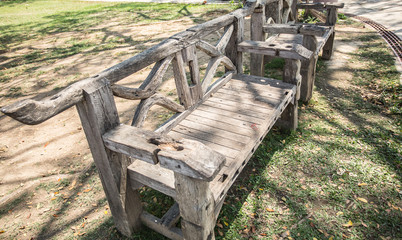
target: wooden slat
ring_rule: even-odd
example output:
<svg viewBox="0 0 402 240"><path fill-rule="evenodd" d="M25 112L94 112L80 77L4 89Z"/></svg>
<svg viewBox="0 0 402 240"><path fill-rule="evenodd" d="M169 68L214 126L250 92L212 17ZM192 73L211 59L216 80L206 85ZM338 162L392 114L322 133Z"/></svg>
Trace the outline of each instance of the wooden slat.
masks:
<svg viewBox="0 0 402 240"><path fill-rule="evenodd" d="M197 129L186 127L182 125L179 124L179 125L175 127L173 131L178 132L189 135L193 135L194 136L198 139L200 139L214 143L230 148L235 150L242 149L245 145L244 143L231 139L223 137L216 135L212 132L205 132Z"/></svg>
<svg viewBox="0 0 402 240"><path fill-rule="evenodd" d="M259 123L241 120L231 118L233 117L223 115L221 114L215 114L198 109L192 113L192 115L209 119L219 122L221 121L224 122L230 123L235 125L239 128L241 127L246 129L253 128L250 126L257 126L261 124Z"/></svg>
<svg viewBox="0 0 402 240"><path fill-rule="evenodd" d="M180 217L180 211L177 202L175 202L173 206L168 210L161 219L161 223L168 228L170 228L175 225L178 221Z"/></svg>
<svg viewBox="0 0 402 240"><path fill-rule="evenodd" d="M255 131L252 127L243 125L244 122L240 122L240 123L236 125L236 122L229 122L224 120L226 119L222 119L218 117L211 119L204 115L204 113L202 117L195 115L197 114L192 114L185 119L190 121L201 123L208 126L213 127L227 131L232 132L234 132L242 135L251 136L253 135Z"/></svg>
<svg viewBox="0 0 402 240"><path fill-rule="evenodd" d="M207 101L210 102L226 105L233 107L238 107L245 109L252 109L252 111L263 113L270 113L273 109L268 106L264 105L255 103L254 101L244 101L240 98L226 99L224 94L220 93L216 93L213 98L211 98ZM223 98L218 97L220 96L224 96ZM227 96L234 96L232 95L226 95Z"/></svg>
<svg viewBox="0 0 402 240"><path fill-rule="evenodd" d="M139 182L145 185L163 193L176 199L176 195L174 183L174 176L173 171L163 168L159 165L154 165L138 160L137 160L129 166L127 170L128 172L128 176L130 180Z"/></svg>

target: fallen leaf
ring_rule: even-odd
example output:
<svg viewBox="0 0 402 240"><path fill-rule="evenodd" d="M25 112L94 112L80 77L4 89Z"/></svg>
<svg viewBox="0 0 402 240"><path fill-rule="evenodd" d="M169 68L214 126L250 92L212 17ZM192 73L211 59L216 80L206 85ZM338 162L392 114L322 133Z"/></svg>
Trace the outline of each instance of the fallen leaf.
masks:
<svg viewBox="0 0 402 240"><path fill-rule="evenodd" d="M252 226L251 229L252 233L255 233L256 231L256 230L255 226Z"/></svg>
<svg viewBox="0 0 402 240"><path fill-rule="evenodd" d="M81 228L84 228L85 226L85 222L83 222L81 226Z"/></svg>
<svg viewBox="0 0 402 240"><path fill-rule="evenodd" d="M308 189L307 188L307 187L303 185L300 187L304 190Z"/></svg>
<svg viewBox="0 0 402 240"><path fill-rule="evenodd" d="M244 235L245 234L248 234L250 230L247 228L243 230Z"/></svg>
<svg viewBox="0 0 402 240"><path fill-rule="evenodd" d="M339 211L335 214L338 216L345 214L341 211Z"/></svg>
<svg viewBox="0 0 402 240"><path fill-rule="evenodd" d="M77 234L80 236L84 236L82 235L86 234L86 232L84 232Z"/></svg>
<svg viewBox="0 0 402 240"><path fill-rule="evenodd" d="M31 215L31 213L29 213L26 218L29 219Z"/></svg>
<svg viewBox="0 0 402 240"><path fill-rule="evenodd" d="M369 202L364 198L358 198L356 199L362 202L367 203Z"/></svg>
<svg viewBox="0 0 402 240"><path fill-rule="evenodd" d="M368 228L368 227L365 223L361 221L361 223L364 227Z"/></svg>
<svg viewBox="0 0 402 240"><path fill-rule="evenodd" d="M270 208L266 208L267 211L270 212L274 212L275 210Z"/></svg>
<svg viewBox="0 0 402 240"><path fill-rule="evenodd" d="M153 199L154 204L155 203L157 203L157 198L155 196Z"/></svg>
<svg viewBox="0 0 402 240"><path fill-rule="evenodd" d="M333 240L333 236L332 236L327 240Z"/></svg>
<svg viewBox="0 0 402 240"><path fill-rule="evenodd" d="M367 186L369 184L365 183L358 183L359 188L360 187L363 186Z"/></svg>
<svg viewBox="0 0 402 240"><path fill-rule="evenodd" d="M224 225L226 226L230 225L225 221L224 220Z"/></svg>
<svg viewBox="0 0 402 240"><path fill-rule="evenodd" d="M50 200L53 201L57 199L58 198L54 197Z"/></svg>
<svg viewBox="0 0 402 240"><path fill-rule="evenodd" d="M108 214L108 211L104 211L104 214Z"/></svg>
<svg viewBox="0 0 402 240"><path fill-rule="evenodd" d="M219 229L218 231L218 234L221 236L225 235L223 233L223 231L222 233Z"/></svg>
<svg viewBox="0 0 402 240"><path fill-rule="evenodd" d="M4 233L5 231L4 230L0 230L0 234Z"/></svg>
<svg viewBox="0 0 402 240"><path fill-rule="evenodd" d="M352 227L353 226L353 222L350 220L349 219L348 223L341 225L344 227Z"/></svg>
<svg viewBox="0 0 402 240"><path fill-rule="evenodd" d="M315 226L313 222L310 222L310 226L314 228Z"/></svg>
<svg viewBox="0 0 402 240"><path fill-rule="evenodd" d="M220 223L215 224L220 228L223 228L223 225Z"/></svg>
<svg viewBox="0 0 402 240"><path fill-rule="evenodd" d="M24 227L26 226L22 226L18 229L22 229L21 230L26 228Z"/></svg>
<svg viewBox="0 0 402 240"><path fill-rule="evenodd" d="M341 178L339 178L339 181L344 182L345 182L345 180Z"/></svg>
<svg viewBox="0 0 402 240"><path fill-rule="evenodd" d="M76 184L76 180L74 179L70 187L69 186L69 190L72 190Z"/></svg>
<svg viewBox="0 0 402 240"><path fill-rule="evenodd" d="M286 201L286 198L284 197L282 197L281 200Z"/></svg>
<svg viewBox="0 0 402 240"><path fill-rule="evenodd" d="M313 237L313 240L319 240L317 238Z"/></svg>
<svg viewBox="0 0 402 240"><path fill-rule="evenodd" d="M92 190L90 187L89 189L84 189L86 190L82 191L86 193Z"/></svg>
<svg viewBox="0 0 402 240"><path fill-rule="evenodd" d="M48 143L45 143L44 148L48 146L50 142L46 142Z"/></svg>
<svg viewBox="0 0 402 240"><path fill-rule="evenodd" d="M59 216L57 214L53 214L53 217L56 218Z"/></svg>
<svg viewBox="0 0 402 240"><path fill-rule="evenodd" d="M266 236L268 234L264 233L260 233L261 236Z"/></svg>

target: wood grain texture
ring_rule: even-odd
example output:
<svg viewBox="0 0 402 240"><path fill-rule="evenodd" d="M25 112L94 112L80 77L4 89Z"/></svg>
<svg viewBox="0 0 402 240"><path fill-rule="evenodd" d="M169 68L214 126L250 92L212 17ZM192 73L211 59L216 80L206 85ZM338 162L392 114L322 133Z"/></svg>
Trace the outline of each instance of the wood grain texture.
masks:
<svg viewBox="0 0 402 240"><path fill-rule="evenodd" d="M190 108L193 104L194 103L192 98L187 80L185 67L183 57L181 52L177 52L173 61L173 68L176 87L177 93L179 97L180 102L185 108L186 109Z"/></svg>

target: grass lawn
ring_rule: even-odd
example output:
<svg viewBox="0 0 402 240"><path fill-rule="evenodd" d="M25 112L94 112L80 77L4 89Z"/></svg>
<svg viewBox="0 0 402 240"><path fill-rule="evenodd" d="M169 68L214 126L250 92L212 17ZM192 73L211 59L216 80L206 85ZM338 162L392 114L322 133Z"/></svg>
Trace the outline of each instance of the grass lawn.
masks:
<svg viewBox="0 0 402 240"><path fill-rule="evenodd" d="M309 104L300 104L298 130L290 133L284 133L275 129L267 136L229 192L217 222L215 233L217 239L402 239L402 189L401 184L402 118L401 87L391 54L383 40L375 33L352 21L347 20L340 23L336 37L341 44L356 46L352 51L343 52L334 62L346 59L343 66L335 68L326 62L319 60L314 95ZM108 55L118 60L121 55L127 56L140 51L148 46L142 43L155 43L159 40L141 36L124 35L124 29L136 24L144 24L144 31L155 22L189 18L195 24L233 9L233 5L204 5L125 3L106 3L71 1L1 1L0 8L0 102L35 93L25 90L23 85L14 85L7 87L18 79L42 79L47 73L43 68L49 64L55 80L42 83L53 88L86 76L63 71L67 66L55 64L59 61L76 56L98 58L104 53L136 46L135 50ZM14 238L18 239L27 237L54 239L126 239L116 231L95 167L91 167L76 181L60 181L42 184L32 193L27 194L0 211L0 221L11 226L4 228L0 223L0 237ZM174 201L170 198L144 187L139 191L146 201L143 208L160 216ZM145 229L131 238L138 239L164 239L161 235ZM274 61L266 70L268 74L280 76L281 61ZM89 153L70 158L78 162L90 157ZM118 22L119 26L111 25L115 29L120 28L120 32L110 33L110 24ZM37 210L37 214L17 213L21 210ZM34 44L47 44L37 48ZM38 198L45 195L46 200Z"/></svg>

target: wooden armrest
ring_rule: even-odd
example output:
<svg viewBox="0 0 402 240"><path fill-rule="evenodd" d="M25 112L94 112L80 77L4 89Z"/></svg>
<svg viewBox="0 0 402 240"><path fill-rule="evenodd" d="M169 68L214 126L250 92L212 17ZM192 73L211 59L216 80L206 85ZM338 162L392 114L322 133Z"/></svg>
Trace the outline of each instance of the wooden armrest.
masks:
<svg viewBox="0 0 402 240"><path fill-rule="evenodd" d="M263 27L264 32L272 34L299 34L306 35L323 36L325 35L327 31L331 31L333 29L330 27L326 26L322 26L307 24L268 24Z"/></svg>
<svg viewBox="0 0 402 240"><path fill-rule="evenodd" d="M344 7L344 3L333 3L329 4L319 3L299 3L295 6L299 9L320 9L337 8L342 8Z"/></svg>
<svg viewBox="0 0 402 240"><path fill-rule="evenodd" d="M106 147L113 151L118 152L143 161L153 164L159 163L161 167L169 169L177 173L190 177L207 181L212 181L223 166L226 159L223 155L211 149L200 142L186 139L177 140L154 132L126 125L121 125L103 135L103 139Z"/></svg>
<svg viewBox="0 0 402 240"><path fill-rule="evenodd" d="M310 59L312 56L313 52L312 52L300 44L290 43L286 43L280 44L271 42L257 41L242 41L238 46L238 51L265 55L284 58L287 59L296 59L303 60Z"/></svg>

